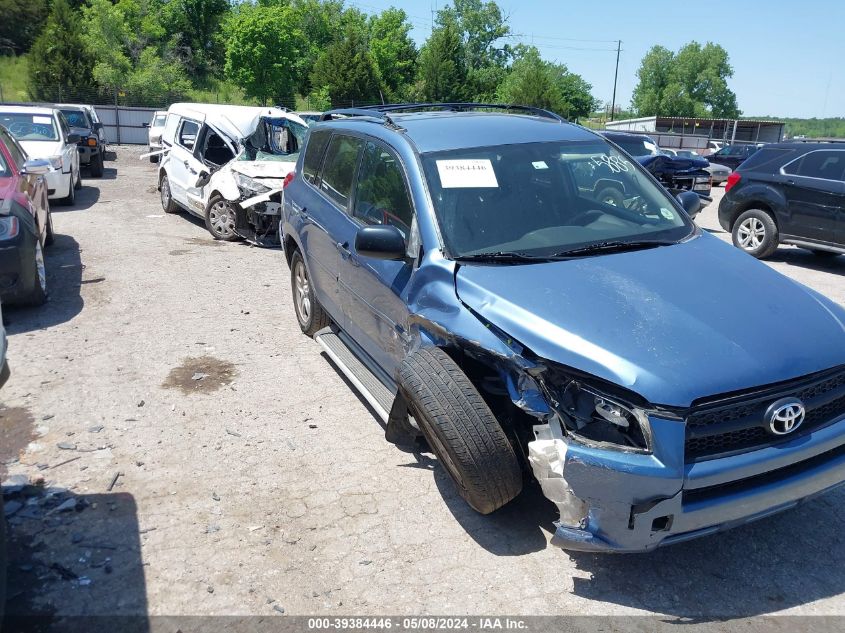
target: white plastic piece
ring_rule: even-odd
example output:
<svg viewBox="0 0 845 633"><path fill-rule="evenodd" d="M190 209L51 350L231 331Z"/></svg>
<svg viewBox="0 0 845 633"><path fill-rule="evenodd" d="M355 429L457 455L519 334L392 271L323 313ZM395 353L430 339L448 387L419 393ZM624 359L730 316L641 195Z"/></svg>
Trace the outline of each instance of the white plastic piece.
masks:
<svg viewBox="0 0 845 633"><path fill-rule="evenodd" d="M566 441L559 439L551 439L551 435L548 425L534 426L535 434L539 439L528 443L528 459L535 477L539 482L544 495L556 505L560 514L560 520L562 524L575 527L580 525L587 513L587 504L573 494L564 476L564 469L567 446Z"/></svg>

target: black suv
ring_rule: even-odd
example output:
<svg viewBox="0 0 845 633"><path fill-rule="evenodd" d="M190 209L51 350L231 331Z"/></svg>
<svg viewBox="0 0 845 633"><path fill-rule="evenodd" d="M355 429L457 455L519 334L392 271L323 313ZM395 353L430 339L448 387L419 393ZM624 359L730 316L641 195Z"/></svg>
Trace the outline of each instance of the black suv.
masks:
<svg viewBox="0 0 845 633"><path fill-rule="evenodd" d="M709 162L723 165L735 170L744 162L753 155L760 149L761 145L753 144L735 144L726 146L710 155L706 157Z"/></svg>
<svg viewBox="0 0 845 633"><path fill-rule="evenodd" d="M98 178L103 176L105 145L101 134L102 124L93 120L87 108L82 106L61 105L56 106L64 115L72 131L80 136L78 146L80 165L88 166L92 177Z"/></svg>
<svg viewBox="0 0 845 633"><path fill-rule="evenodd" d="M761 259L773 254L780 243L797 245L821 256L834 256L845 253L845 143L782 143L769 145L759 150L728 178L724 196L719 206L719 221L721 226L732 233L734 245Z"/></svg>

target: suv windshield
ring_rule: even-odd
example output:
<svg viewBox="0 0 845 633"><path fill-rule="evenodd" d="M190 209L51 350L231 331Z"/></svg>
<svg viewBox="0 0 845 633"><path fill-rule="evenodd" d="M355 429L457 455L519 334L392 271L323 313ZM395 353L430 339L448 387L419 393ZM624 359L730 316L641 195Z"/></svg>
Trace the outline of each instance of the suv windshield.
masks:
<svg viewBox="0 0 845 633"><path fill-rule="evenodd" d="M54 141L59 140L53 116L46 114L14 113L0 113L0 124L7 128L18 141Z"/></svg>
<svg viewBox="0 0 845 633"><path fill-rule="evenodd" d="M694 225L677 208L669 196L626 156L604 141L579 143L542 142L457 150L423 154L422 161L443 238L451 255L457 258L490 254L541 257L565 256L566 252L591 246L620 248L682 240L691 234Z"/></svg>
<svg viewBox="0 0 845 633"><path fill-rule="evenodd" d="M85 113L79 110L67 110L63 109L62 111L67 121L69 126L79 128L89 128L90 124L87 119Z"/></svg>

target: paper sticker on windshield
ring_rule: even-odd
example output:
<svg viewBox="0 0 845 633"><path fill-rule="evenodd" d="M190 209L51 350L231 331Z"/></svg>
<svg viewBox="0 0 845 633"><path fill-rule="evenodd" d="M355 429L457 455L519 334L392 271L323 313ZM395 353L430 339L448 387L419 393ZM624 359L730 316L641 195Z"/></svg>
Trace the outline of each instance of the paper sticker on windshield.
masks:
<svg viewBox="0 0 845 633"><path fill-rule="evenodd" d="M675 218L675 214L670 210L666 208L660 208L660 213L665 219L670 220L674 220Z"/></svg>
<svg viewBox="0 0 845 633"><path fill-rule="evenodd" d="M498 188L498 183L490 159L459 159L457 160L437 160L436 162L442 188Z"/></svg>
<svg viewBox="0 0 845 633"><path fill-rule="evenodd" d="M534 169L541 170L548 169L548 165L543 161L535 161L537 162L532 162L532 167L533 165Z"/></svg>
<svg viewBox="0 0 845 633"><path fill-rule="evenodd" d="M49 116L33 116L33 124L45 124L49 125L52 124L52 118Z"/></svg>

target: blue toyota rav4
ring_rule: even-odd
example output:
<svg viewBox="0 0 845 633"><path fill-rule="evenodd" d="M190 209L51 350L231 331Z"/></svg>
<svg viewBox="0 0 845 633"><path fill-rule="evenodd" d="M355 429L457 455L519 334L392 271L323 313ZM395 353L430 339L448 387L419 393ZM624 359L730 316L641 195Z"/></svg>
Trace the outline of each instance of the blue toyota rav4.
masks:
<svg viewBox="0 0 845 633"><path fill-rule="evenodd" d="M486 514L515 499L531 474L561 513L552 542L565 548L590 551L642 551L712 533L781 511L845 482L845 309L694 226L678 200L609 140L539 109L469 104L418 104L335 111L313 126L294 173L285 183L281 237L290 268L295 312L303 332L312 335L386 423L387 440L404 443L422 434L468 504ZM609 180L619 181L627 193L623 205L606 204L597 193Z"/></svg>

